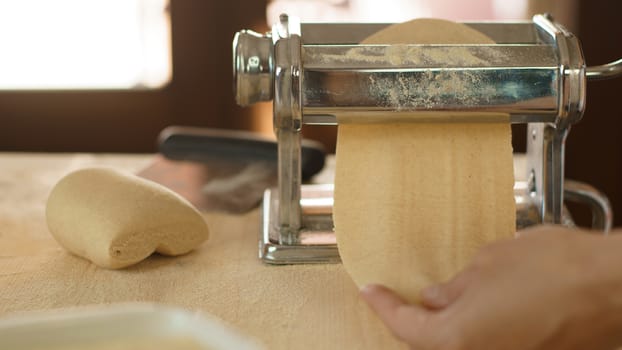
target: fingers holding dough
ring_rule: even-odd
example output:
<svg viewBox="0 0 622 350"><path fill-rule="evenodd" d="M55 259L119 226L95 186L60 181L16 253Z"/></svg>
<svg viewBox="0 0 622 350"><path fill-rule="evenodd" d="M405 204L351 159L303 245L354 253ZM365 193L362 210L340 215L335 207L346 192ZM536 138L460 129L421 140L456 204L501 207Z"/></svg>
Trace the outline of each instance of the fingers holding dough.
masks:
<svg viewBox="0 0 622 350"><path fill-rule="evenodd" d="M59 243L70 252L89 260L101 267L116 269L125 267L139 262L155 252L167 255L179 255L187 253L209 238L209 231L203 216L188 202L179 195L160 185L136 176L104 168L93 168L76 171L63 178L53 189L48 199L46 210L47 223L50 232Z"/></svg>

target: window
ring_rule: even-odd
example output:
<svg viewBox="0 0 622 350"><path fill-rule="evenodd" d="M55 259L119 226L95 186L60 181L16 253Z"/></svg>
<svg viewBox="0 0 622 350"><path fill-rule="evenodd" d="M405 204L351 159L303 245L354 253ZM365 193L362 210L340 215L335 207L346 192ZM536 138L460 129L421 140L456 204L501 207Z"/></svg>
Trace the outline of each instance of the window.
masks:
<svg viewBox="0 0 622 350"><path fill-rule="evenodd" d="M341 21L364 22L400 22L422 17L435 17L453 20L499 20L524 18L527 14L528 0L472 0L466 1L444 0L384 0L380 2L373 0L271 0L267 10L267 19L270 24L276 22L279 14L283 12L300 17L305 22L336 22Z"/></svg>
<svg viewBox="0 0 622 350"><path fill-rule="evenodd" d="M158 88L170 81L172 71L170 33L170 21L168 11L169 0L0 0L0 90L98 89Z"/></svg>

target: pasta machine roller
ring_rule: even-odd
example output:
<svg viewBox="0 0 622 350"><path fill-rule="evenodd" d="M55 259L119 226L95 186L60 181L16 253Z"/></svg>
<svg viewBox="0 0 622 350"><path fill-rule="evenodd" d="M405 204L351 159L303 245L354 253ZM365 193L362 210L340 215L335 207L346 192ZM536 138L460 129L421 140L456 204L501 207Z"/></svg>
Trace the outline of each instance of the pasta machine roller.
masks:
<svg viewBox="0 0 622 350"><path fill-rule="evenodd" d="M399 45L405 56L398 62L387 58L387 50L396 49L391 45L361 45L361 40L390 24L305 23L284 14L267 35L245 30L238 32L234 39L234 84L237 103L243 106L260 101L273 101L273 122L278 141L278 188L266 190L262 206L262 225L259 243L260 256L265 262L277 264L331 262L339 261L332 222L332 184L304 185L301 181L301 131L304 125L335 125L346 118L353 122L404 121L451 122L438 115L463 116L471 121L491 122L503 114L513 123L527 123L526 181L516 181L517 229L541 223L572 223L564 208L564 198L587 203L592 207L594 228L607 232L611 225L611 211L607 198L588 185L564 180L564 145L571 126L580 120L584 112L586 93L586 80L612 77L622 74L622 61L587 69L578 39L547 15L536 15L529 21L510 23L465 23L495 40L495 45ZM435 59L444 56L465 56L471 59L455 62L444 62ZM451 83L451 90L436 88L442 83Z"/></svg>

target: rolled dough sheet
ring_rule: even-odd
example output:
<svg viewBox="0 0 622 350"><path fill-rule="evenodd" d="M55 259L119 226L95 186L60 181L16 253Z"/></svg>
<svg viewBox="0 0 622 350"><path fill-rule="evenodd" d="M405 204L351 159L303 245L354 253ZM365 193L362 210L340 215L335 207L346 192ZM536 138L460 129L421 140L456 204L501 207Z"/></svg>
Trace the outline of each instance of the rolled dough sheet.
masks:
<svg viewBox="0 0 622 350"><path fill-rule="evenodd" d="M501 238L512 237L515 231L515 204L513 194L513 163L509 117L505 115L507 122L489 123L399 123L369 124L339 123L336 160L335 197L333 217L339 251L345 268L359 287L374 282L389 287L409 301L416 302L421 289L429 284L447 280L466 265L480 246ZM441 20L420 19L389 27L367 38L363 43L376 44L436 43L441 44L470 43L492 43L491 39L465 25Z"/></svg>

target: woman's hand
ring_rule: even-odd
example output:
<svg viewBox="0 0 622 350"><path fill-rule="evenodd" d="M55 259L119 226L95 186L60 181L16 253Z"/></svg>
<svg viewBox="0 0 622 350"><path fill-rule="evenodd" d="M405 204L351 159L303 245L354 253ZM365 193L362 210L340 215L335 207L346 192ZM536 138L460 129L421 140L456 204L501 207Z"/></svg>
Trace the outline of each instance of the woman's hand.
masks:
<svg viewBox="0 0 622 350"><path fill-rule="evenodd" d="M584 350L613 349L622 343L622 237L587 234L556 226L542 226L522 232L517 239L496 242L483 248L468 267L446 283L429 287L421 292L422 305L409 305L392 292L380 286L366 286L360 293L395 335L416 349L473 349L477 350L576 349Z"/></svg>

